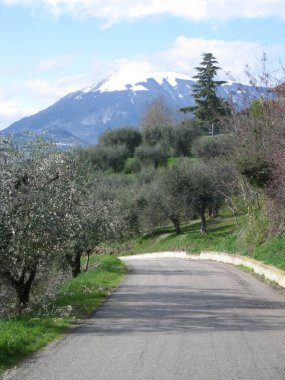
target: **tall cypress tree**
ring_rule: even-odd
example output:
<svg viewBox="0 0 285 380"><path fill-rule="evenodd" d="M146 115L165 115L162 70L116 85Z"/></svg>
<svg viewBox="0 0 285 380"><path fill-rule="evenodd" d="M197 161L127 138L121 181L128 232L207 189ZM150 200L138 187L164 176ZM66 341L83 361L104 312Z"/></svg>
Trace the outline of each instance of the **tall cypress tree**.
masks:
<svg viewBox="0 0 285 380"><path fill-rule="evenodd" d="M193 78L197 80L197 83L193 85L192 94L195 100L195 106L182 108L180 110L185 113L189 112L193 112L197 120L203 122L203 124L210 126L212 123L216 123L220 116L224 116L228 114L229 110L229 105L221 98L216 95L216 91L217 87L227 82L225 81L213 80L217 73L221 68L217 66L218 62L212 53L203 53L203 59L199 67L195 67L198 73Z"/></svg>

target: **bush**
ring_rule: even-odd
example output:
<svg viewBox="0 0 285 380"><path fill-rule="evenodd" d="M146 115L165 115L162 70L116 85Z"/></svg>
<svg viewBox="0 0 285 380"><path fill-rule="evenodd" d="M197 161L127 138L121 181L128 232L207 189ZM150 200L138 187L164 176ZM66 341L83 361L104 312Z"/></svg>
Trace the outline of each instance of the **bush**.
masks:
<svg viewBox="0 0 285 380"><path fill-rule="evenodd" d="M154 146L158 144L162 144L168 147L170 147L172 138L171 133L172 127L169 125L148 125L150 126L145 126L142 130L143 141L145 145Z"/></svg>
<svg viewBox="0 0 285 380"><path fill-rule="evenodd" d="M210 136L203 136L195 140L194 145L193 143L192 153L196 156L204 160L209 160L217 158L224 158L228 156L230 148L229 136L225 135L218 135L214 137Z"/></svg>
<svg viewBox="0 0 285 380"><path fill-rule="evenodd" d="M240 158L237 162L237 166L240 173L246 177L251 185L258 188L265 188L272 179L272 165L267 161L265 159L251 156L246 156Z"/></svg>
<svg viewBox="0 0 285 380"><path fill-rule="evenodd" d="M127 160L129 153L128 148L124 145L106 146L102 145L98 145L93 148L87 150L89 158L93 163L98 168L102 170L111 170L115 172L119 172L123 170L126 159Z"/></svg>
<svg viewBox="0 0 285 380"><path fill-rule="evenodd" d="M166 166L167 162L167 158L169 157L169 154L166 147L164 145L158 144L152 146L144 144L135 149L135 157L141 161L144 165L153 165L156 170L159 166Z"/></svg>
<svg viewBox="0 0 285 380"><path fill-rule="evenodd" d="M139 159L130 157L126 162L125 165L124 173L126 174L130 174L139 173L141 169L141 165Z"/></svg>
<svg viewBox="0 0 285 380"><path fill-rule="evenodd" d="M201 129L197 122L193 120L189 120L171 127L171 147L173 148L173 152L175 156L189 156L191 153L191 148L195 139L201 135Z"/></svg>
<svg viewBox="0 0 285 380"><path fill-rule="evenodd" d="M102 134L99 139L99 144L105 146L116 146L125 145L127 149L130 156L132 156L136 147L140 145L142 141L142 136L139 130L133 127L127 127L129 126L106 131Z"/></svg>

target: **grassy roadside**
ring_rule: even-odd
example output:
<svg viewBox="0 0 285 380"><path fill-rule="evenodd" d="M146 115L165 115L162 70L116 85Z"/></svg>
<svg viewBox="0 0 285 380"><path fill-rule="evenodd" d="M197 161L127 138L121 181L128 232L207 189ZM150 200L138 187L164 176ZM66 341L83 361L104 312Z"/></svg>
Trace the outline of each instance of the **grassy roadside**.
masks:
<svg viewBox="0 0 285 380"><path fill-rule="evenodd" d="M91 313L119 283L126 272L126 267L114 256L95 256L91 258L90 271L82 274L65 285L53 301L36 309L22 317L9 320L0 320L0 372L16 363L62 334L75 320ZM127 246L131 248L124 254L131 254L143 252L178 250L186 250L192 253L198 253L203 250L224 251L248 255L256 259L285 270L285 235L275 236L258 246L249 255L245 241L246 217L238 216L238 226L234 217L227 215L208 220L208 234L203 236L199 232L199 223L196 221L183 225L181 235L176 235L172 226L158 229L155 234L132 239L120 245L114 245L114 251L122 249Z"/></svg>
<svg viewBox="0 0 285 380"><path fill-rule="evenodd" d="M153 235L146 235L142 237L130 240L126 245L132 248L123 254L129 255L136 253L184 250L190 253L199 253L207 250L212 251L234 253L251 257L255 259L276 267L285 271L285 234L271 237L257 247L249 247L246 241L247 225L247 220L246 216L239 216L236 220L233 216L227 215L223 215L215 219L208 220L207 225L208 235L201 235L199 231L199 222L195 221L183 225L181 235L176 235L173 227L171 226L158 229ZM120 250L119 246L114 249Z"/></svg>
<svg viewBox="0 0 285 380"><path fill-rule="evenodd" d="M275 236L270 239L266 241L254 250L253 254L253 258L261 261L267 264L275 266L280 269L285 271L285 234Z"/></svg>
<svg viewBox="0 0 285 380"><path fill-rule="evenodd" d="M97 308L111 291L119 284L127 270L125 265L117 258L113 256L95 256L91 258L90 271L82 274L65 284L54 300L45 305L36 308L20 317L7 320L0 320L0 373L4 370L14 365L19 361L42 347L65 332L72 322L89 314Z"/></svg>
<svg viewBox="0 0 285 380"><path fill-rule="evenodd" d="M124 254L130 254L146 252L154 252L180 250L185 250L191 253L199 253L203 250L221 250L229 249L234 252L235 247L232 246L231 239L240 233L240 227L243 223L244 216L238 217L239 226L237 226L235 217L229 216L222 216L215 219L209 219L207 223L207 228L208 234L204 235L200 235L199 228L200 224L199 221L193 221L182 226L181 230L181 234L177 235L172 226L169 226L157 229L155 233L151 235L145 235L141 237L129 240L126 245L132 247ZM120 249L120 247L114 247L115 251Z"/></svg>

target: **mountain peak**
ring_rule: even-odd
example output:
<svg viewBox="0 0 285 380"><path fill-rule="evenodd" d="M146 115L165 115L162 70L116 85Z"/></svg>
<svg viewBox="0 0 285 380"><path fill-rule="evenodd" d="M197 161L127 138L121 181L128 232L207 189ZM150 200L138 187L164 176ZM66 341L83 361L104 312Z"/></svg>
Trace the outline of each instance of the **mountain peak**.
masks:
<svg viewBox="0 0 285 380"><path fill-rule="evenodd" d="M156 81L160 85L164 82L168 82L174 88L177 84L177 79L184 80L192 80L189 76L179 73L173 72L142 72L134 71L127 69L122 69L115 72L106 77L106 78L95 85L84 89L81 91L85 93L98 91L100 92L104 92L125 91L130 89L133 91L145 91L148 89L144 86L150 79Z"/></svg>
<svg viewBox="0 0 285 380"><path fill-rule="evenodd" d="M192 78L186 75L173 72L145 72L132 70L128 67L113 73L95 85L67 95L46 109L32 116L19 120L4 130L2 134L18 134L22 140L24 131L32 131L36 133L46 132L62 145L66 146L95 144L102 133L109 129L130 125L137 126L148 105L155 99L162 98L169 109L181 117L178 109L194 105L195 101L192 95L192 89L195 82ZM244 108L246 99L253 100L260 97L262 88L257 92L255 88L237 83L227 83L217 89L217 94L224 99L229 100L234 104L237 110Z"/></svg>

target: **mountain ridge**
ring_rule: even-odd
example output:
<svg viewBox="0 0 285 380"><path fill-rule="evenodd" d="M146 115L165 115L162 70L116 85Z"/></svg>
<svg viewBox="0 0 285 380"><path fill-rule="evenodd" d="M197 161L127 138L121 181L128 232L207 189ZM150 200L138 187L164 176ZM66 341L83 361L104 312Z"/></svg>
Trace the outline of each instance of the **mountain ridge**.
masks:
<svg viewBox="0 0 285 380"><path fill-rule="evenodd" d="M196 82L188 75L171 72L161 72L137 73L125 69L114 73L96 84L68 94L50 106L34 115L21 119L3 130L1 134L23 135L26 130L36 133L45 133L50 136L59 144L71 146L95 144L101 134L106 130L129 125L138 126L140 118L147 107L154 99L163 98L167 106L173 111L177 111L182 107L194 105L194 100L191 95L192 87ZM245 98L252 100L258 96L256 90L251 86L233 82L228 82L217 89L218 96L231 101L238 110L244 108Z"/></svg>

